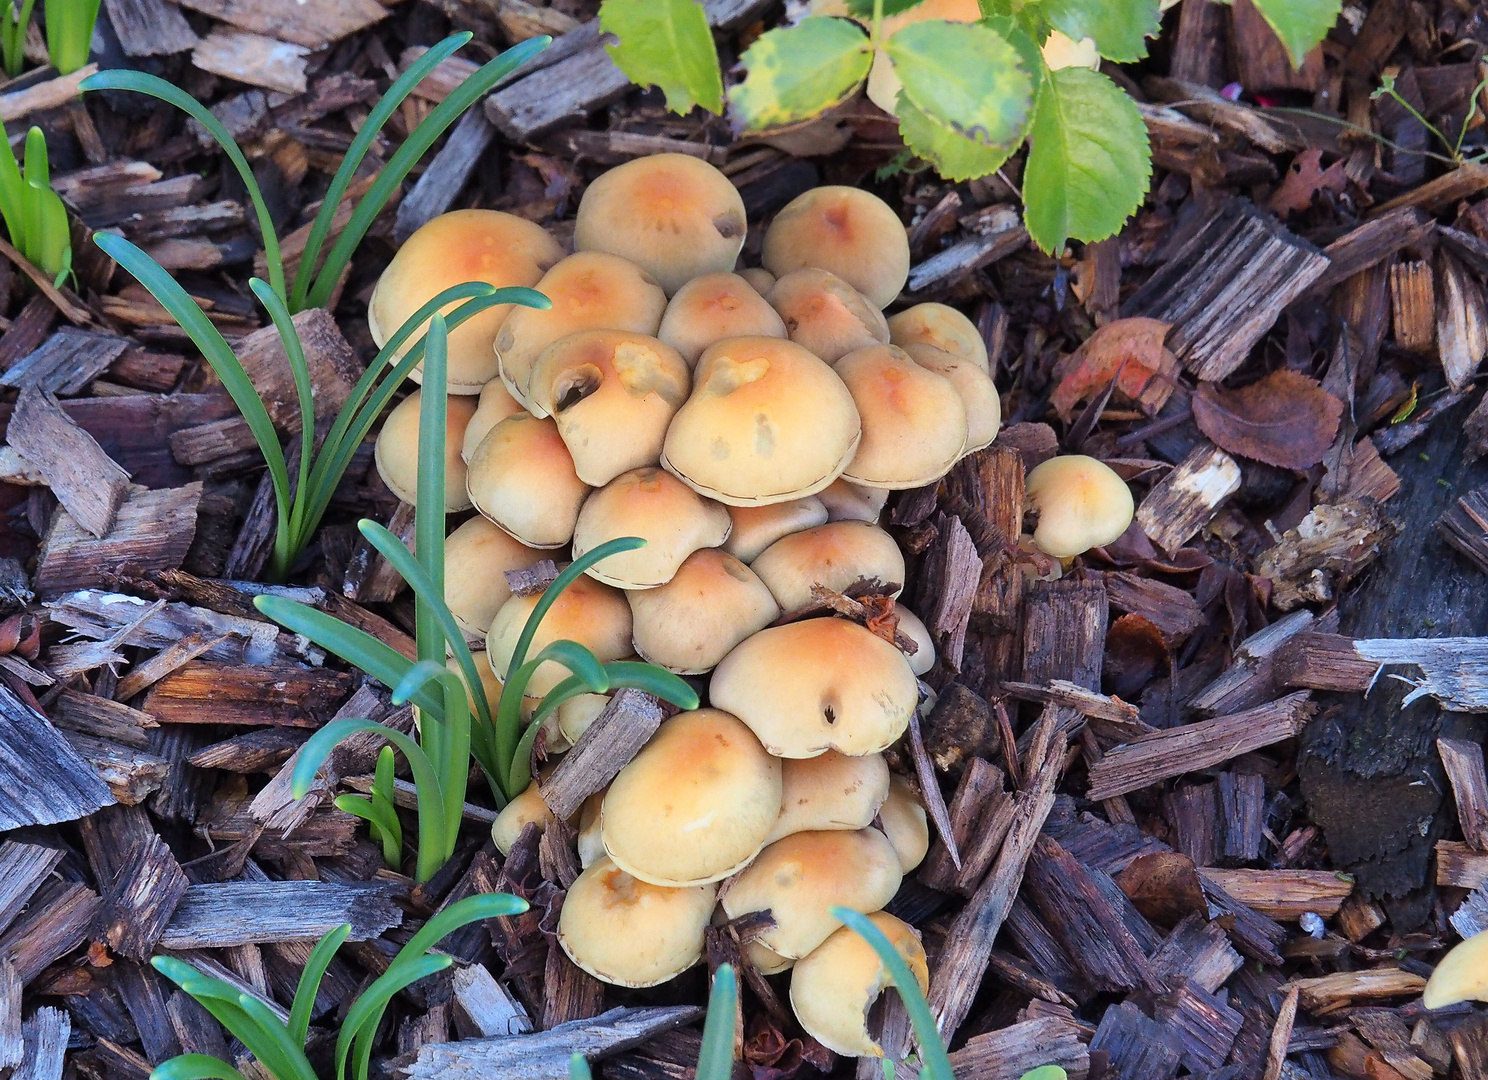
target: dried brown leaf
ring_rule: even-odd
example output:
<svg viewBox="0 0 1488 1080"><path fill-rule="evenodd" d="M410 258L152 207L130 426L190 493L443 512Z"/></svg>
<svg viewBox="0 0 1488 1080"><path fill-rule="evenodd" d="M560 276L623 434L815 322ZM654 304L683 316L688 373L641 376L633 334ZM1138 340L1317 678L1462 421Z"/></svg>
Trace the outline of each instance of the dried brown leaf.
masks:
<svg viewBox="0 0 1488 1080"><path fill-rule="evenodd" d="M1126 399L1136 403L1151 415L1160 410L1174 389L1179 368L1176 358L1163 344L1170 324L1155 319L1139 317L1116 320L1099 329L1056 367L1055 374L1060 380L1049 400L1064 421L1068 423L1077 404L1102 391L1116 377L1116 390Z"/></svg>
<svg viewBox="0 0 1488 1080"><path fill-rule="evenodd" d="M1125 614L1111 623L1107 634L1102 679L1104 690L1127 700L1134 700L1153 678L1169 673L1170 664L1169 652L1166 640L1156 625L1142 614Z"/></svg>
<svg viewBox="0 0 1488 1080"><path fill-rule="evenodd" d="M1344 404L1309 377L1287 369L1279 369L1259 381L1234 391L1223 390L1213 383L1202 383L1193 397L1193 416L1200 431L1225 451L1282 468L1304 470L1320 462L1335 438L1343 412Z"/></svg>
<svg viewBox="0 0 1488 1080"><path fill-rule="evenodd" d="M1170 851L1151 853L1137 857L1115 877L1115 881L1141 914L1150 921L1161 926L1173 926L1191 912L1207 913L1205 895L1193 860L1186 855Z"/></svg>
<svg viewBox="0 0 1488 1080"><path fill-rule="evenodd" d="M1309 148L1297 154L1288 168L1282 181L1269 201L1269 208L1283 219L1290 214L1308 209L1316 192L1325 189L1339 194L1345 189L1348 179L1341 158L1325 170L1321 164L1323 150L1316 148Z"/></svg>

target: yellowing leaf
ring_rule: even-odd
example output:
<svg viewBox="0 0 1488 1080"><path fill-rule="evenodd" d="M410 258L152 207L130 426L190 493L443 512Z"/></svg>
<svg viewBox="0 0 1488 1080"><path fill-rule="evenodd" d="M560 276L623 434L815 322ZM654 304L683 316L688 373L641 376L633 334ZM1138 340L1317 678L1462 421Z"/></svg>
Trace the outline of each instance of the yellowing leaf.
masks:
<svg viewBox="0 0 1488 1080"><path fill-rule="evenodd" d="M723 85L716 50L702 5L695 0L603 0L599 14L601 29L619 39L617 44L606 45L608 53L623 73L633 82L641 86L654 85L661 87L670 110L683 115L698 104L712 113L723 112Z"/></svg>
<svg viewBox="0 0 1488 1080"><path fill-rule="evenodd" d="M1109 59L1125 62L1141 59L1147 55L1146 37L1158 34L1160 27L1160 13L1158 0L1043 0L1035 5L1035 11L1057 29L1076 42L1088 36L1094 40L1101 55Z"/></svg>
<svg viewBox="0 0 1488 1080"><path fill-rule="evenodd" d="M948 180L959 182L992 174L1005 162L1017 145L989 146L975 141L939 123L919 110L901 92L895 109L900 125L900 134L909 150L916 156L930 163L939 175Z"/></svg>
<svg viewBox="0 0 1488 1080"><path fill-rule="evenodd" d="M1254 4L1287 48L1294 68L1300 68L1307 53L1320 42L1336 22L1342 9L1342 0L1254 0Z"/></svg>
<svg viewBox="0 0 1488 1080"><path fill-rule="evenodd" d="M730 90L729 101L741 126L747 131L782 126L810 119L848 97L866 77L872 60L868 37L858 26L845 18L809 17L794 27L773 29L761 35L740 57L747 73L745 80Z"/></svg>
<svg viewBox="0 0 1488 1080"><path fill-rule="evenodd" d="M964 137L988 147L1012 147L1021 139L1029 117L1034 85L1017 49L1002 36L985 25L928 20L906 26L890 37L885 50L903 87L902 94L926 117Z"/></svg>

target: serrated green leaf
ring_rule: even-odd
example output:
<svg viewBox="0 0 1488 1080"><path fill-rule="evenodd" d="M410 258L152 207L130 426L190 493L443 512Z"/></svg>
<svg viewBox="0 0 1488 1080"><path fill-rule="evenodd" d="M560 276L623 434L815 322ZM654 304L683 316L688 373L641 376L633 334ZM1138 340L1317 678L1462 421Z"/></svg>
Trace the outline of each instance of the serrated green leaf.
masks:
<svg viewBox="0 0 1488 1080"><path fill-rule="evenodd" d="M1343 0L1254 0L1256 7L1287 48L1294 68L1300 68L1308 52L1320 43L1339 18Z"/></svg>
<svg viewBox="0 0 1488 1080"><path fill-rule="evenodd" d="M882 14L885 18L899 14L919 5L924 0L883 0L882 9ZM847 0L847 11L851 16L861 19L871 19L874 13L874 0Z"/></svg>
<svg viewBox="0 0 1488 1080"><path fill-rule="evenodd" d="M1088 37L1093 39L1101 55L1114 61L1127 62L1138 60L1147 55L1146 37L1158 35L1160 28L1160 0L1042 0L1036 6L1038 12L1054 27L1075 41Z"/></svg>
<svg viewBox="0 0 1488 1080"><path fill-rule="evenodd" d="M1150 149L1144 123L1132 100L1104 74L1077 67L1046 73L1039 93L1030 135L1031 147L1024 173L1025 224L1032 238L1045 252L1058 253L1070 237L1085 241L1100 240L1115 234L1138 207L1147 190L1151 172Z"/></svg>
<svg viewBox="0 0 1488 1080"><path fill-rule="evenodd" d="M698 105L718 115L723 109L722 77L714 41L702 5L695 0L603 0L599 14L601 29L620 39L606 48L614 62L631 81L641 86L656 85L665 93L668 109L683 115Z"/></svg>
<svg viewBox="0 0 1488 1080"><path fill-rule="evenodd" d="M737 117L747 131L793 124L813 117L848 97L867 76L872 59L868 36L850 20L810 16L794 27L774 29L763 34L740 57L747 71L746 79L731 90L728 98Z"/></svg>
<svg viewBox="0 0 1488 1080"><path fill-rule="evenodd" d="M1061 1067L1054 1065L1045 1065L1023 1074L1019 1080L1069 1080L1066 1071Z"/></svg>
<svg viewBox="0 0 1488 1080"><path fill-rule="evenodd" d="M918 109L901 93L896 108L901 135L907 147L918 157L930 163L943 178L956 182L987 176L995 172L1008 158L1017 144L1005 146L988 146L974 141L937 122Z"/></svg>
<svg viewBox="0 0 1488 1080"><path fill-rule="evenodd" d="M890 38L885 50L901 83L903 96L930 120L984 146L1012 148L1021 138L1032 106L1034 84L1017 49L991 27L977 24L927 20L904 27Z"/></svg>

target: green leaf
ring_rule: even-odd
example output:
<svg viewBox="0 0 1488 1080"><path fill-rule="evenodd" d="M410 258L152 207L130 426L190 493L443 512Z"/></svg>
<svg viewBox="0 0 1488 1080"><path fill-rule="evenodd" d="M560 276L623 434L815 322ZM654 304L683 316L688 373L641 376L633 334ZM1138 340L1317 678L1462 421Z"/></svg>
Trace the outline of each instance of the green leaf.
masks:
<svg viewBox="0 0 1488 1080"><path fill-rule="evenodd" d="M609 689L630 688L639 689L685 710L692 710L699 707L699 697L695 689L683 679L671 672L654 664L635 661L614 661L604 664Z"/></svg>
<svg viewBox="0 0 1488 1080"><path fill-rule="evenodd" d="M271 286L256 277L249 281L250 289L269 313L285 351L296 389L301 421L301 442L297 484L288 527L277 529L273 577L282 579L288 572L290 562L295 554L293 539L305 501L314 451L315 412L312 381L302 343L287 306Z"/></svg>
<svg viewBox="0 0 1488 1080"><path fill-rule="evenodd" d="M44 9L48 54L52 65L62 75L70 74L87 64L100 0L45 0Z"/></svg>
<svg viewBox="0 0 1488 1080"><path fill-rule="evenodd" d="M245 1080L242 1074L229 1063L210 1055L202 1054L182 1054L163 1062L150 1073L149 1080Z"/></svg>
<svg viewBox="0 0 1488 1080"><path fill-rule="evenodd" d="M599 10L600 28L620 40L605 47L616 65L634 84L659 86L665 94L668 108L677 114L687 114L696 104L717 115L723 111L723 86L718 57L704 9L697 0L604 0Z"/></svg>
<svg viewBox="0 0 1488 1080"><path fill-rule="evenodd" d="M773 29L761 35L740 57L748 73L744 81L730 90L729 99L736 116L745 130L772 128L810 119L848 97L867 76L873 59L868 37L858 25L843 18L809 17L793 27Z"/></svg>
<svg viewBox="0 0 1488 1080"><path fill-rule="evenodd" d="M905 12L919 5L924 0L883 0L882 7L882 14L885 18ZM875 0L847 0L847 9L849 14L856 18L863 19L871 19L874 14Z"/></svg>
<svg viewBox="0 0 1488 1080"><path fill-rule="evenodd" d="M446 495L447 383L447 325L442 313L433 314L425 340L424 374L420 398L416 491L415 544L416 558L426 580L426 588L415 592L415 620L417 651L420 659L436 659L442 665L446 656L446 637L436 608L445 608L443 557L447 511Z"/></svg>
<svg viewBox="0 0 1488 1080"><path fill-rule="evenodd" d="M1023 1074L1019 1080L1068 1080L1068 1075L1064 1069L1056 1065L1045 1065L1037 1068Z"/></svg>
<svg viewBox="0 0 1488 1080"><path fill-rule="evenodd" d="M896 108L902 139L914 155L930 163L944 179L960 182L993 174L1007 159L1017 146L987 146L962 135L930 118L918 109L901 93Z"/></svg>
<svg viewBox="0 0 1488 1080"><path fill-rule="evenodd" d="M350 924L343 924L326 933L317 943L307 960L300 976L291 1009L288 1028L291 1039L298 1045L303 1045L308 1037L308 1031L314 1004L323 976L339 947L349 938L352 928ZM391 752L387 747L383 751L391 757Z"/></svg>
<svg viewBox="0 0 1488 1080"><path fill-rule="evenodd" d="M1150 151L1144 122L1131 99L1106 76L1085 68L1066 68L1044 75L1030 135L1031 147L1024 173L1025 224L1032 238L1045 252L1058 253L1070 237L1091 242L1114 235L1141 203L1151 178Z"/></svg>
<svg viewBox="0 0 1488 1080"><path fill-rule="evenodd" d="M391 807L372 798L356 794L344 793L332 800L335 807L367 822L373 839L382 845L384 861L391 870L398 871L401 866L401 825Z"/></svg>
<svg viewBox="0 0 1488 1080"><path fill-rule="evenodd" d="M1093 38L1100 55L1113 61L1128 62L1139 60L1147 55L1146 39L1159 34L1161 17L1159 0L1041 0L1035 5L1038 13L1057 29L1077 42L1086 37ZM1282 0L1288 6L1293 6L1295 0Z"/></svg>
<svg viewBox="0 0 1488 1080"><path fill-rule="evenodd" d="M403 967L391 967L352 1004L337 1040L336 1051L337 1077L344 1077L346 1058L354 1043L356 1052L353 1075L357 1080L365 1080L378 1024L388 1004L394 995L413 983L447 968L454 962L449 955L423 956Z"/></svg>
<svg viewBox="0 0 1488 1080"><path fill-rule="evenodd" d="M44 133L37 127L31 127L26 142L25 175L26 196L30 217L27 229L28 249L22 253L52 278L60 277L71 263L70 225L64 205L50 185L48 156Z"/></svg>
<svg viewBox="0 0 1488 1080"><path fill-rule="evenodd" d="M989 147L1005 147L1010 152L1024 134L1033 100L1034 83L1014 46L994 30L980 24L927 20L904 27L890 38L885 50L901 83L903 96L928 118L962 136Z"/></svg>
<svg viewBox="0 0 1488 1080"><path fill-rule="evenodd" d="M574 1053L570 1056L569 1075L570 1080L592 1080L592 1074L587 1061L582 1054Z"/></svg>
<svg viewBox="0 0 1488 1080"><path fill-rule="evenodd" d="M719 966L713 978L696 1072L696 1080L727 1080L731 1077L734 1058L735 1015L737 1004L737 982L733 966L726 963Z"/></svg>
<svg viewBox="0 0 1488 1080"><path fill-rule="evenodd" d="M1342 0L1254 0L1256 7L1287 48L1294 68L1300 68L1308 52L1318 45L1337 21L1342 10Z"/></svg>

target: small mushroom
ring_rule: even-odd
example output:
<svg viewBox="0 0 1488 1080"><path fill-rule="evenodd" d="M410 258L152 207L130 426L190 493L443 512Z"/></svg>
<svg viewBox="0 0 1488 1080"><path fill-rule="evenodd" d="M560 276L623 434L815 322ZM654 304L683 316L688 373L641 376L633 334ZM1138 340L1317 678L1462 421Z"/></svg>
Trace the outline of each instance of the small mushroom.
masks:
<svg viewBox="0 0 1488 1080"><path fill-rule="evenodd" d="M703 952L705 932L715 903L716 887L712 884L681 888L670 888L644 883L613 864L608 858L601 858L581 873L568 890L558 922L557 939L564 952L578 967L606 983L635 988L654 986L674 978L698 962Z"/></svg>
<svg viewBox="0 0 1488 1080"><path fill-rule="evenodd" d="M1104 463L1086 455L1062 455L1044 461L1029 472L1026 478L1028 508L1039 516L1032 540L1045 553L1062 559L1074 557L1092 548L1115 542L1130 525L1134 515L1134 499L1125 481Z"/></svg>
<svg viewBox="0 0 1488 1080"><path fill-rule="evenodd" d="M609 703L610 695L587 693L568 699L555 709L559 730L564 739L570 746L575 745L583 734Z"/></svg>
<svg viewBox="0 0 1488 1080"><path fill-rule="evenodd" d="M908 276L910 256L907 234L896 213L881 199L862 189L844 186L822 186L805 191L779 211L763 237L762 265L778 278L802 267L820 268L836 274L882 310L898 296Z"/></svg>
<svg viewBox="0 0 1488 1080"><path fill-rule="evenodd" d="M760 505L796 499L815 493L836 478L855 452L861 427L850 393L830 367L806 350L788 341L760 336L721 340L704 351L695 370L692 394L673 419L664 444L662 465L703 495L731 505Z"/></svg>
<svg viewBox="0 0 1488 1080"><path fill-rule="evenodd" d="M1475 935L1459 943L1439 962L1428 981L1423 994L1422 1003L1426 1009L1438 1009L1466 1001L1488 1001L1488 931Z"/></svg>
<svg viewBox="0 0 1488 1080"><path fill-rule="evenodd" d="M462 458L468 463L480 443L493 427L508 416L524 411L523 406L512 397L499 378L493 378L480 392L477 408L466 426L461 453Z"/></svg>
<svg viewBox="0 0 1488 1080"><path fill-rule="evenodd" d="M571 540L580 510L590 490L577 476L571 456L552 419L537 419L524 411L509 416L494 426L472 455L466 479L469 501L479 512L521 542L535 548L560 548Z"/></svg>
<svg viewBox="0 0 1488 1080"><path fill-rule="evenodd" d="M857 520L875 524L879 522L889 494L887 489L864 487L839 477L830 485L817 494L827 510L827 521Z"/></svg>
<svg viewBox="0 0 1488 1080"><path fill-rule="evenodd" d="M543 350L560 338L583 330L610 329L654 336L666 304L666 295L655 279L630 261L605 252L580 252L558 261L534 287L552 301L551 309L515 308L497 331L493 348L500 361L501 378L513 397L536 415L542 415L528 391L532 370Z"/></svg>
<svg viewBox="0 0 1488 1080"><path fill-rule="evenodd" d="M898 631L914 641L918 647L914 653L906 655L912 670L916 676L922 677L933 668L936 657L934 641L923 621L912 611L901 602L895 601L894 612L898 619Z"/></svg>
<svg viewBox="0 0 1488 1080"><path fill-rule="evenodd" d="M883 314L846 282L828 271L808 267L792 271L778 279L766 298L782 320L790 339L831 365L853 349L874 344L887 344L889 331Z"/></svg>
<svg viewBox="0 0 1488 1080"><path fill-rule="evenodd" d="M497 815L491 829L492 840L500 853L504 856L508 855L519 838L526 825L534 822L544 829L556 819L541 795L538 784L530 783L525 789L508 803Z"/></svg>
<svg viewBox="0 0 1488 1080"><path fill-rule="evenodd" d="M527 660L534 659L541 650L555 641L570 640L586 647L602 662L618 660L630 655L631 622L630 609L621 592L586 576L581 576L559 595L539 623L528 650ZM494 673L504 678L523 628L542 594L533 593L525 596L513 595L496 613L487 636L487 656ZM527 696L537 698L544 696L569 674L568 669L553 661L545 661L536 668L526 689Z"/></svg>
<svg viewBox="0 0 1488 1080"><path fill-rule="evenodd" d="M575 560L607 541L628 535L646 539L645 546L601 559L586 571L591 577L622 589L648 589L668 583L688 556L698 549L719 546L726 538L732 523L725 507L704 498L668 472L648 467L625 472L589 496L579 513L573 536L573 553Z"/></svg>
<svg viewBox="0 0 1488 1080"><path fill-rule="evenodd" d="M729 511L733 525L723 549L746 563L750 563L765 549L784 536L823 524L828 520L827 510L818 496L807 496L799 499L759 506L730 506Z"/></svg>
<svg viewBox="0 0 1488 1080"><path fill-rule="evenodd" d="M782 796L780 813L766 843L800 832L862 829L871 826L890 790L890 772L882 754L850 756L830 750L814 758L784 760L782 767Z"/></svg>
<svg viewBox="0 0 1488 1080"><path fill-rule="evenodd" d="M775 275L760 267L742 269L737 271L762 297L768 294L776 280Z"/></svg>
<svg viewBox="0 0 1488 1080"><path fill-rule="evenodd" d="M699 356L708 346L726 338L743 336L788 337L787 330L779 314L745 278L735 273L711 273L693 279L682 286L672 297L663 316L657 336L677 350L690 366L695 366Z"/></svg>
<svg viewBox="0 0 1488 1080"><path fill-rule="evenodd" d="M679 714L664 722L640 753L614 777L602 806L602 836L607 854L616 865L644 881L675 888L715 882L740 870L759 853L781 806L781 766L738 719L718 709L701 709Z"/></svg>
<svg viewBox="0 0 1488 1080"><path fill-rule="evenodd" d="M680 153L661 153L637 158L604 172L586 188L577 209L574 236L575 250L607 252L630 260L658 279L669 296L698 275L732 270L746 236L746 216L743 200L733 182L715 167L698 158Z"/></svg>
<svg viewBox="0 0 1488 1080"><path fill-rule="evenodd" d="M421 391L415 391L398 404L388 415L375 441L374 458L377 471L384 484L402 501L411 505L417 502L418 456ZM451 396L447 398L446 425L445 509L450 513L468 509L471 505L466 489L466 465L461 455L466 426L476 410L475 398Z"/></svg>
<svg viewBox="0 0 1488 1080"><path fill-rule="evenodd" d="M470 281L485 282L497 287L534 286L563 255L562 247L540 225L508 213L468 208L439 215L416 230L400 247L380 277L368 303L368 326L375 345L382 347L418 309L446 289ZM497 362L491 346L498 329L511 311L511 305L497 305L482 311L448 332L448 386L451 393L474 395L497 374ZM422 382L421 364L409 376L416 382ZM460 305L454 303L443 310L446 316ZM416 333L409 344L422 337Z"/></svg>
<svg viewBox="0 0 1488 1080"><path fill-rule="evenodd" d="M652 589L632 590L625 593L632 609L635 650L643 659L680 674L700 674L711 670L738 644L774 621L781 612L768 588L749 567L720 548L704 548L690 554L669 582Z"/></svg>
<svg viewBox="0 0 1488 1080"><path fill-rule="evenodd" d="M544 350L533 369L529 393L543 414L551 416L571 454L578 477L590 486L601 487L625 471L658 464L666 431L675 412L687 398L691 380L688 366L676 350L654 337L622 331L589 330L562 337Z"/></svg>
<svg viewBox="0 0 1488 1080"><path fill-rule="evenodd" d="M797 961L781 956L762 944L757 940L751 940L745 946L745 954L750 963L762 974L768 976L778 974L791 969Z"/></svg>
<svg viewBox="0 0 1488 1080"><path fill-rule="evenodd" d="M895 850L902 872L908 875L922 862L928 851L930 838L927 814L918 795L904 778L896 774L890 778L888 794L878 812L882 829Z"/></svg>
<svg viewBox="0 0 1488 1080"><path fill-rule="evenodd" d="M734 714L750 727L770 753L785 758L810 758L832 749L854 756L882 752L905 732L919 698L917 680L900 650L855 622L833 617L810 619L764 629L731 651L713 672L709 688L711 704Z"/></svg>
<svg viewBox="0 0 1488 1080"><path fill-rule="evenodd" d="M920 366L948 380L960 395L965 408L967 424L967 442L962 452L963 456L990 445L997 435L1001 421L1001 402L995 386L989 374L974 362L929 345L911 344L904 349Z"/></svg>
<svg viewBox="0 0 1488 1080"><path fill-rule="evenodd" d="M576 843L581 868L588 869L605 856L601 833L601 808L605 790L601 790L587 797L581 806L579 817L579 827Z"/></svg>
<svg viewBox="0 0 1488 1080"><path fill-rule="evenodd" d="M872 828L852 831L818 831L794 833L770 844L731 883L720 900L729 918L769 909L777 925L758 936L760 943L786 959L798 959L807 955L842 925L830 912L836 905L865 913L880 909L892 899L903 880L896 854L884 834Z"/></svg>
<svg viewBox="0 0 1488 1080"><path fill-rule="evenodd" d="M928 345L974 363L984 371L990 371L986 344L975 324L964 314L955 308L942 303L924 302L910 307L888 318L891 343L905 349L912 345Z"/></svg>
<svg viewBox="0 0 1488 1080"><path fill-rule="evenodd" d="M511 594L505 576L506 571L529 568L546 556L544 552L526 546L483 517L475 516L462 524L447 536L445 547L445 600L460 629L469 636L484 637L495 613Z"/></svg>
<svg viewBox="0 0 1488 1080"><path fill-rule="evenodd" d="M798 961L792 970L790 996L793 1011L806 1033L837 1054L861 1057L883 1057L883 1050L868 1034L866 1023L869 1010L892 981L878 954L863 937L848 927L841 927L808 956ZM930 989L926 952L912 926L881 910L868 916L904 960L924 994Z"/></svg>
<svg viewBox="0 0 1488 1080"><path fill-rule="evenodd" d="M880 582L881 590L897 596L905 579L904 555L892 537L880 527L859 521L840 521L822 525L785 536L756 557L751 566L769 588L784 612L792 612L813 604L812 586L819 585L841 594L860 581Z"/></svg>
<svg viewBox="0 0 1488 1080"><path fill-rule="evenodd" d="M852 350L837 361L833 368L848 387L860 414L863 435L856 454L841 478L867 487L891 489L916 488L940 479L959 459L967 442L967 415L960 393L949 380L916 363L908 354L894 345L874 345Z"/></svg>

